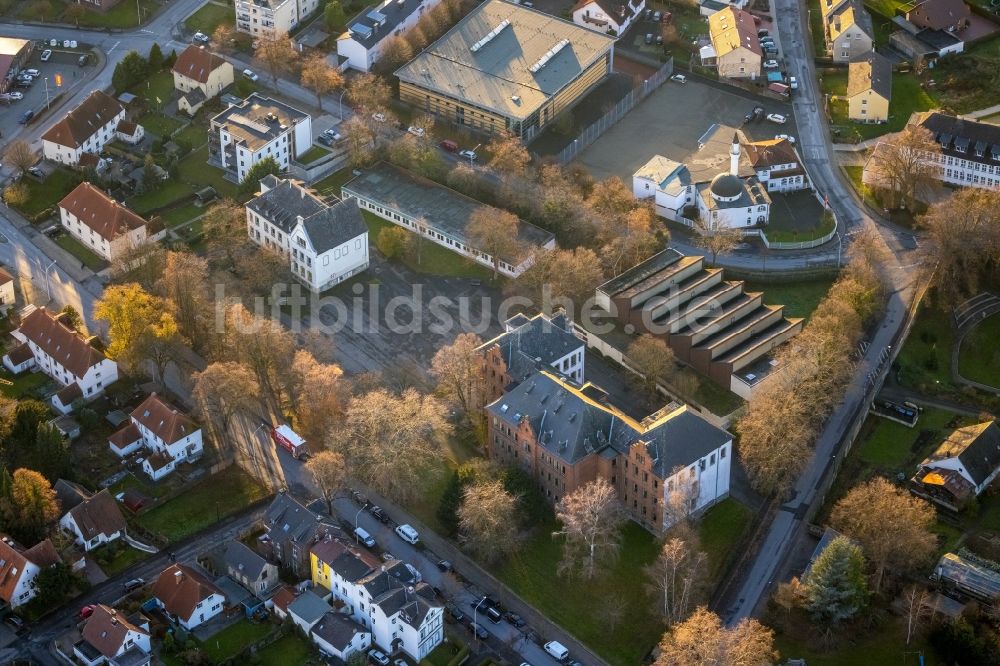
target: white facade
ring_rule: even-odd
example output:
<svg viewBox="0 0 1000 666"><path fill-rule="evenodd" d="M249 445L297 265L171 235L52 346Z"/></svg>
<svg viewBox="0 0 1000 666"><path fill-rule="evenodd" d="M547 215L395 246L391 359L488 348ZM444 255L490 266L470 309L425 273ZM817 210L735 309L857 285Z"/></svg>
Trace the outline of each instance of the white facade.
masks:
<svg viewBox="0 0 1000 666"><path fill-rule="evenodd" d="M796 163L786 163L755 169L758 179L765 184L769 192L787 192L807 189L809 185L804 173ZM797 173L788 173L794 171Z"/></svg>
<svg viewBox="0 0 1000 666"><path fill-rule="evenodd" d="M203 452L203 445L202 432L200 428L196 429L183 437L173 442L166 442L139 421L133 418L133 422L139 430L146 448L159 453L176 462L180 462L200 456Z"/></svg>
<svg viewBox="0 0 1000 666"><path fill-rule="evenodd" d="M307 114L255 93L245 100L243 106L231 107L212 119L210 147L213 151L210 161L217 159L220 166L231 174L237 182L243 182L249 170L259 162L268 157L273 158L283 172L288 170L292 161L310 149L313 143L311 117ZM269 109L279 109L282 115L274 114L269 119L264 113Z"/></svg>
<svg viewBox="0 0 1000 666"><path fill-rule="evenodd" d="M85 246L106 261L112 261L114 257L122 252L136 248L148 240L146 226L130 229L115 238L110 240L100 235L65 208L60 205L60 223L70 234Z"/></svg>
<svg viewBox="0 0 1000 666"><path fill-rule="evenodd" d="M111 118L106 124L97 128L77 146L65 145L43 138L43 156L47 159L71 166L76 166L84 153L100 154L103 150L105 145L116 138L118 125L125 117L124 107L119 113Z"/></svg>
<svg viewBox="0 0 1000 666"><path fill-rule="evenodd" d="M392 37L400 36L415 25L425 13L439 4L441 0L384 0L381 4L373 8L366 8L361 14L349 22L347 30L337 39L337 55L346 59L347 67L364 72L370 71L381 57L386 42Z"/></svg>
<svg viewBox="0 0 1000 666"><path fill-rule="evenodd" d="M0 279L0 313L5 313L16 304L16 300L15 287L13 278L8 280L4 277ZM2 275L2 269L0 269L0 275Z"/></svg>
<svg viewBox="0 0 1000 666"><path fill-rule="evenodd" d="M236 30L258 38L270 39L291 32L300 22L318 9L320 5L318 0L252 0L235 0Z"/></svg>
<svg viewBox="0 0 1000 666"><path fill-rule="evenodd" d="M605 0L605 4L609 4L623 8L628 7L624 17L620 11L607 11L596 0L592 0L586 4L578 5L573 11L572 20L576 24L589 29L605 33L613 30L615 35L620 36L629 29L642 14L646 5L645 0L641 0L637 2L621 0Z"/></svg>
<svg viewBox="0 0 1000 666"><path fill-rule="evenodd" d="M88 552L104 544L114 541L122 536L122 531L117 531L109 535L102 532L89 540L85 539L82 531L76 522L71 512L67 512L59 521L59 527L68 533L73 535L75 541L79 544Z"/></svg>
<svg viewBox="0 0 1000 666"><path fill-rule="evenodd" d="M23 571L11 574L18 575L18 580L10 596L9 604L12 608L16 608L30 601L35 595L36 591L34 583L35 579L42 569L32 562L25 560Z"/></svg>
<svg viewBox="0 0 1000 666"><path fill-rule="evenodd" d="M321 652L347 662L353 653L360 652L365 652L372 646L372 636L370 632L364 631L356 634L346 646L337 647L324 640L321 636L314 632L310 634L313 641Z"/></svg>
<svg viewBox="0 0 1000 666"><path fill-rule="evenodd" d="M684 468L676 470L665 482L662 487L664 491L663 500L665 506L671 506L674 492L689 500L688 508L689 514L696 514L706 509L729 495L732 455L732 439L717 449ZM664 521L663 530L667 529L682 516L671 516L669 512L664 512Z"/></svg>
<svg viewBox="0 0 1000 666"><path fill-rule="evenodd" d="M223 611L225 600L224 595L217 593L212 593L211 595L197 603L194 610L188 618L177 618L178 623L186 629L190 630L210 620L218 615Z"/></svg>
<svg viewBox="0 0 1000 666"><path fill-rule="evenodd" d="M973 158L975 151L974 146L967 149L972 152L969 158L952 155L925 153L925 162L936 165L938 179L945 183L959 186L980 188L993 190L1000 189L1000 162L993 164L984 164L981 155L976 155L979 160Z"/></svg>

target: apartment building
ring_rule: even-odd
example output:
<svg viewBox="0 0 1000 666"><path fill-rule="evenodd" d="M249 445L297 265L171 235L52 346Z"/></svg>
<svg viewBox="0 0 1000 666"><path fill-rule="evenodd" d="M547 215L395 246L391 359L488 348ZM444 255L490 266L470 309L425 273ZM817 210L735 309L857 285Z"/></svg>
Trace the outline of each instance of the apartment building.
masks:
<svg viewBox="0 0 1000 666"><path fill-rule="evenodd" d="M107 143L115 139L118 126L125 118L125 108L118 100L100 90L93 92L82 102L49 128L42 136L43 155L47 159L70 166L78 165L82 155L88 153L99 154Z"/></svg>
<svg viewBox="0 0 1000 666"><path fill-rule="evenodd" d="M148 222L89 182L83 182L63 198L58 204L61 224L69 233L86 247L106 261L110 261L146 243L158 241L164 237L166 230L162 224Z"/></svg>
<svg viewBox="0 0 1000 666"><path fill-rule="evenodd" d="M864 7L862 0L819 0L824 27L824 34L827 52L836 63L849 63L852 59L872 51L874 47L874 29L871 16Z"/></svg>
<svg viewBox="0 0 1000 666"><path fill-rule="evenodd" d="M383 0L380 4L365 9L348 23L348 29L337 39L337 55L346 61L347 67L368 73L381 57L384 46L391 38L402 35L416 24L424 14L439 4L441 0Z"/></svg>
<svg viewBox="0 0 1000 666"><path fill-rule="evenodd" d="M302 21L320 8L319 0L235 0L236 30L248 34L255 38L272 39L288 33L298 26Z"/></svg>

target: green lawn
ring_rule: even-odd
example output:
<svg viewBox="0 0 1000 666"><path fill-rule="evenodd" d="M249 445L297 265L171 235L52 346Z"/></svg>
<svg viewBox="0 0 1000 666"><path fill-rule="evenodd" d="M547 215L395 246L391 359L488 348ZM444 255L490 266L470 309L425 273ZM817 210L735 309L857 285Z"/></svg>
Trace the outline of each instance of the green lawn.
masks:
<svg viewBox="0 0 1000 666"><path fill-rule="evenodd" d="M153 112L140 117L139 122L144 128L146 132L157 136L164 139L169 139L172 133L181 127L182 123L178 120L158 112Z"/></svg>
<svg viewBox="0 0 1000 666"><path fill-rule="evenodd" d="M938 394L953 388L950 376L950 352L953 341L953 334L949 315L935 305L921 305L910 333L895 362L899 366L898 379L904 385L927 393Z"/></svg>
<svg viewBox="0 0 1000 666"><path fill-rule="evenodd" d="M185 223L201 215L205 212L205 208L192 204L188 204L163 213L160 217L168 227L175 227Z"/></svg>
<svg viewBox="0 0 1000 666"><path fill-rule="evenodd" d="M866 0L864 3L871 11L884 17L892 17L896 15L901 8L905 7L908 3L902 0Z"/></svg>
<svg viewBox="0 0 1000 666"><path fill-rule="evenodd" d="M303 666L309 662L311 656L314 652L313 647L306 641L294 633L281 638L267 647L256 653L256 662L263 666Z"/></svg>
<svg viewBox="0 0 1000 666"><path fill-rule="evenodd" d="M23 206L17 209L27 217L32 218L48 208L53 207L82 181L79 175L65 168L58 168L53 171L41 182L33 178L25 177L22 181L27 184L30 194L28 202Z"/></svg>
<svg viewBox="0 0 1000 666"><path fill-rule="evenodd" d="M71 254L89 268L94 271L102 270L106 266L106 262L68 233L63 233L55 239L56 243Z"/></svg>
<svg viewBox="0 0 1000 666"><path fill-rule="evenodd" d="M121 481L109 487L109 491L112 495L116 495L121 492L131 489L139 492L149 498L156 499L159 495L159 491L158 487L148 484L143 480L130 473L125 476Z"/></svg>
<svg viewBox="0 0 1000 666"><path fill-rule="evenodd" d="M154 0L138 0L138 9L136 2L126 1L121 2L106 12L90 11L79 20L80 27L103 28L134 28L139 24L138 18L140 10L144 21L148 21L160 4Z"/></svg>
<svg viewBox="0 0 1000 666"><path fill-rule="evenodd" d="M716 585L740 551L740 547L751 526L752 514L749 508L731 498L727 498L707 511L700 521L699 532L701 549L708 555L710 575L709 579Z"/></svg>
<svg viewBox="0 0 1000 666"><path fill-rule="evenodd" d="M825 34L824 25L820 8L819 0L809 0L809 24L815 57L826 57L825 40Z"/></svg>
<svg viewBox="0 0 1000 666"><path fill-rule="evenodd" d="M233 465L219 473L205 479L189 490L138 518L138 522L147 530L161 535L173 542L188 536L247 506L254 501L265 496L266 492L255 480L247 475L237 466Z"/></svg>
<svg viewBox="0 0 1000 666"><path fill-rule="evenodd" d="M339 197L341 194L341 188L345 183L354 178L351 167L346 167L335 172L323 179L313 184L312 188L318 192L325 195L332 194Z"/></svg>
<svg viewBox="0 0 1000 666"><path fill-rule="evenodd" d="M22 3L17 13L17 17L24 20L33 21L55 21L64 10L66 5L60 1L52 2L47 0L46 2L37 2L31 1Z"/></svg>
<svg viewBox="0 0 1000 666"><path fill-rule="evenodd" d="M173 136L174 140L178 142L185 142L193 149L198 148L207 143L208 139L207 131L204 126L192 123L182 129Z"/></svg>
<svg viewBox="0 0 1000 666"><path fill-rule="evenodd" d="M238 197L239 189L237 185L225 179L221 169L208 165L207 161L209 153L207 144L191 153L178 163L179 177L193 186L195 191L211 185L221 197Z"/></svg>
<svg viewBox="0 0 1000 666"><path fill-rule="evenodd" d="M784 312L787 317L800 317L808 319L828 292L833 282L833 278L821 280L785 283L779 283L747 282L745 288L746 292L763 292L763 300L766 305L784 305Z"/></svg>
<svg viewBox="0 0 1000 666"><path fill-rule="evenodd" d="M744 401L738 396L705 376L695 373L698 383L698 387L692 398L715 414L721 416L730 414L744 405Z"/></svg>
<svg viewBox="0 0 1000 666"><path fill-rule="evenodd" d="M774 243L795 243L811 241L824 237L834 231L836 224L832 215L823 214L815 227L811 229L801 229L795 226L789 218L785 224L773 219L766 230L767 241Z"/></svg>
<svg viewBox="0 0 1000 666"><path fill-rule="evenodd" d="M32 396L36 395L36 391L50 382L50 378L42 372L27 372L16 376L11 373L5 368L0 368L0 378L14 383L10 384L0 384L0 393L9 398L18 399L25 396Z"/></svg>
<svg viewBox="0 0 1000 666"><path fill-rule="evenodd" d="M869 433L857 446L857 455L865 463L889 471L910 471L911 463L916 464L938 445L946 433L946 425L956 416L953 412L937 409L926 409L920 416L917 424L914 428L870 414L865 429ZM936 433L930 436L922 435L925 431ZM924 440L919 448L915 448L920 439Z"/></svg>
<svg viewBox="0 0 1000 666"><path fill-rule="evenodd" d="M997 343L1000 338L1000 315L993 315L981 323L963 338L959 360L959 371L965 378L995 387L1000 387L1000 347Z"/></svg>
<svg viewBox="0 0 1000 666"><path fill-rule="evenodd" d="M165 104L173 92L174 88L174 82L172 72L168 69L164 69L151 75L144 81L132 87L129 91L138 97L144 98L151 109L162 108Z"/></svg>
<svg viewBox="0 0 1000 666"><path fill-rule="evenodd" d="M235 12L231 6L223 6L210 3L204 5L197 11L185 20L185 26L189 31L198 32L211 36L217 27L223 23L235 23Z"/></svg>
<svg viewBox="0 0 1000 666"><path fill-rule="evenodd" d="M440 276L478 278L485 280L491 279L493 274L491 270L478 264L429 240L423 239L420 252L421 256L419 263L414 253L405 253L402 261L407 267L416 272ZM368 226L370 242L376 243L378 239L378 233L383 229L396 225L373 214L368 211L361 211Z"/></svg>
<svg viewBox="0 0 1000 666"><path fill-rule="evenodd" d="M194 191L191 185L176 179L170 179L162 183L156 190L134 196L128 203L129 207L139 214L144 215L151 211L165 206L184 197L192 195Z"/></svg>
<svg viewBox="0 0 1000 666"><path fill-rule="evenodd" d="M314 145L299 157L295 160L303 164L309 164L325 156L330 154L330 150L318 145Z"/></svg>
<svg viewBox="0 0 1000 666"><path fill-rule="evenodd" d="M555 573L562 554L562 543L550 535L559 528L556 523L541 525L533 538L525 544L516 557L493 569L493 573L508 585L520 596L612 664L637 664L661 636L663 628L651 606L651 601L646 590L643 568L655 560L659 549L657 540L648 532L632 521L625 526L620 558L606 573L590 581L569 580ZM607 610L612 602L621 603L621 614L617 623L610 622Z"/></svg>
<svg viewBox="0 0 1000 666"><path fill-rule="evenodd" d="M832 125L840 130L839 140L851 139L864 140L902 130L913 112L922 111L938 107L938 101L921 86L918 78L910 73L897 73L892 76L892 97L890 102L889 119L885 124L862 124L851 121L847 116L848 110L846 100L838 100L830 103ZM823 76L823 92L842 95L846 93L846 74L827 74ZM834 93L834 89L840 90L842 78L844 91Z"/></svg>
<svg viewBox="0 0 1000 666"><path fill-rule="evenodd" d="M105 564L100 564L101 554L102 550L109 549L108 545L102 546L91 553L92 557L99 562L99 565L106 575L111 576L121 572L143 559L149 556L149 554L132 547L120 540L113 545L116 549L114 556Z"/></svg>
<svg viewBox="0 0 1000 666"><path fill-rule="evenodd" d="M781 654L782 660L802 658L810 666L943 666L951 662L939 657L927 641L918 636L910 645L905 645L905 629L902 618L890 615L885 625L879 627L866 636L860 637L852 635L833 642L835 648L823 651L822 642L813 638L798 640L787 634L776 633L775 645ZM923 663L919 660L922 653L924 659Z"/></svg>
<svg viewBox="0 0 1000 666"><path fill-rule="evenodd" d="M275 629L274 625L266 622L262 623L251 622L247 619L243 619L238 622L224 629L201 643L204 651L214 663L218 663L234 655L246 647L262 639Z"/></svg>

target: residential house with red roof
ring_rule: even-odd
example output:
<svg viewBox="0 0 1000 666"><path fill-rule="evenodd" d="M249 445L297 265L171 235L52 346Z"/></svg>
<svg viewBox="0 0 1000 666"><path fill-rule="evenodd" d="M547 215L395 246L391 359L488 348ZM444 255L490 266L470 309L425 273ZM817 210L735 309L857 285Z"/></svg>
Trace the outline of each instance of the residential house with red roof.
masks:
<svg viewBox="0 0 1000 666"><path fill-rule="evenodd" d="M51 541L47 539L26 550L20 550L9 537L3 536L0 540L0 601L6 602L12 608L19 607L32 599L36 592L34 584L35 579L42 570L59 563L60 559Z"/></svg>
<svg viewBox="0 0 1000 666"><path fill-rule="evenodd" d="M11 334L22 343L3 356L3 365L16 374L33 369L38 369L65 387L52 397L51 404L61 414L68 414L77 400L88 401L99 395L119 378L117 364L103 353L98 336L86 336L72 327L68 322L68 315L62 313L52 314L45 307L37 308L30 306L22 317L20 327Z"/></svg>
<svg viewBox="0 0 1000 666"><path fill-rule="evenodd" d="M73 654L84 666L97 666L101 664L137 666L148 666L151 661L151 653L149 622L144 616L130 618L111 607L98 603L82 628L80 640L74 644Z"/></svg>
<svg viewBox="0 0 1000 666"><path fill-rule="evenodd" d="M160 397L154 392L130 414L130 422L108 438L111 451L122 458L144 447L150 454L143 460L142 468L154 480L158 480L173 472L177 463L199 459L203 452L203 440L201 430L193 420Z"/></svg>
<svg viewBox="0 0 1000 666"><path fill-rule="evenodd" d="M193 116L207 100L218 95L234 82L234 66L222 57L200 46L190 45L178 56L172 70L175 89L183 93L178 102L178 108Z"/></svg>
<svg viewBox="0 0 1000 666"><path fill-rule="evenodd" d="M147 243L161 239L166 231L162 224L150 223L90 183L84 181L63 198L59 204L61 225L76 239L106 261L111 261L119 255Z"/></svg>
<svg viewBox="0 0 1000 666"><path fill-rule="evenodd" d="M99 492L88 496L71 508L63 507L67 511L58 524L64 531L73 536L76 542L88 552L101 545L119 539L126 531L126 522L115 500L106 488Z"/></svg>
<svg viewBox="0 0 1000 666"><path fill-rule="evenodd" d="M192 629L212 619L223 611L225 597L222 591L206 578L192 568L182 564L173 564L161 573L153 587L152 595L158 605L168 618L188 630Z"/></svg>
<svg viewBox="0 0 1000 666"><path fill-rule="evenodd" d="M781 138L758 141L747 141L743 145L748 160L756 173L758 180L766 186L768 192L788 192L810 188L810 183L795 148L788 139Z"/></svg>
<svg viewBox="0 0 1000 666"><path fill-rule="evenodd" d="M99 154L103 150L105 145L116 138L119 124L125 120L125 108L117 99L101 91L94 91L82 102L53 125L42 136L44 158L74 167L79 164L81 156L87 153Z"/></svg>
<svg viewBox="0 0 1000 666"><path fill-rule="evenodd" d="M9 309L16 304L16 297L14 279L13 275L7 270L0 266L0 313L6 314Z"/></svg>

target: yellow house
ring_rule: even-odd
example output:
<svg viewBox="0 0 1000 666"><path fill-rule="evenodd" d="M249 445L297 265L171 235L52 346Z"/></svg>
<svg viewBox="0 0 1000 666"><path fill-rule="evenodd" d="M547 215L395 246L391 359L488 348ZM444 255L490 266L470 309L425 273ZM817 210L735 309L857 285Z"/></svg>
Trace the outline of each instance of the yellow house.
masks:
<svg viewBox="0 0 1000 666"><path fill-rule="evenodd" d="M756 79L761 75L762 59L763 53L757 35L757 29L752 15L732 6L720 10L709 16L709 33L716 60L716 65L720 76L733 79Z"/></svg>
<svg viewBox="0 0 1000 666"><path fill-rule="evenodd" d="M873 123L887 123L891 98L891 85L892 67L889 60L873 51L855 58L850 62L847 89L848 117L856 122Z"/></svg>
<svg viewBox="0 0 1000 666"><path fill-rule="evenodd" d="M205 101L220 94L222 90L234 83L234 67L223 58L201 47L190 44L178 57L172 69L175 88L183 94L178 102L178 108L193 116Z"/></svg>

